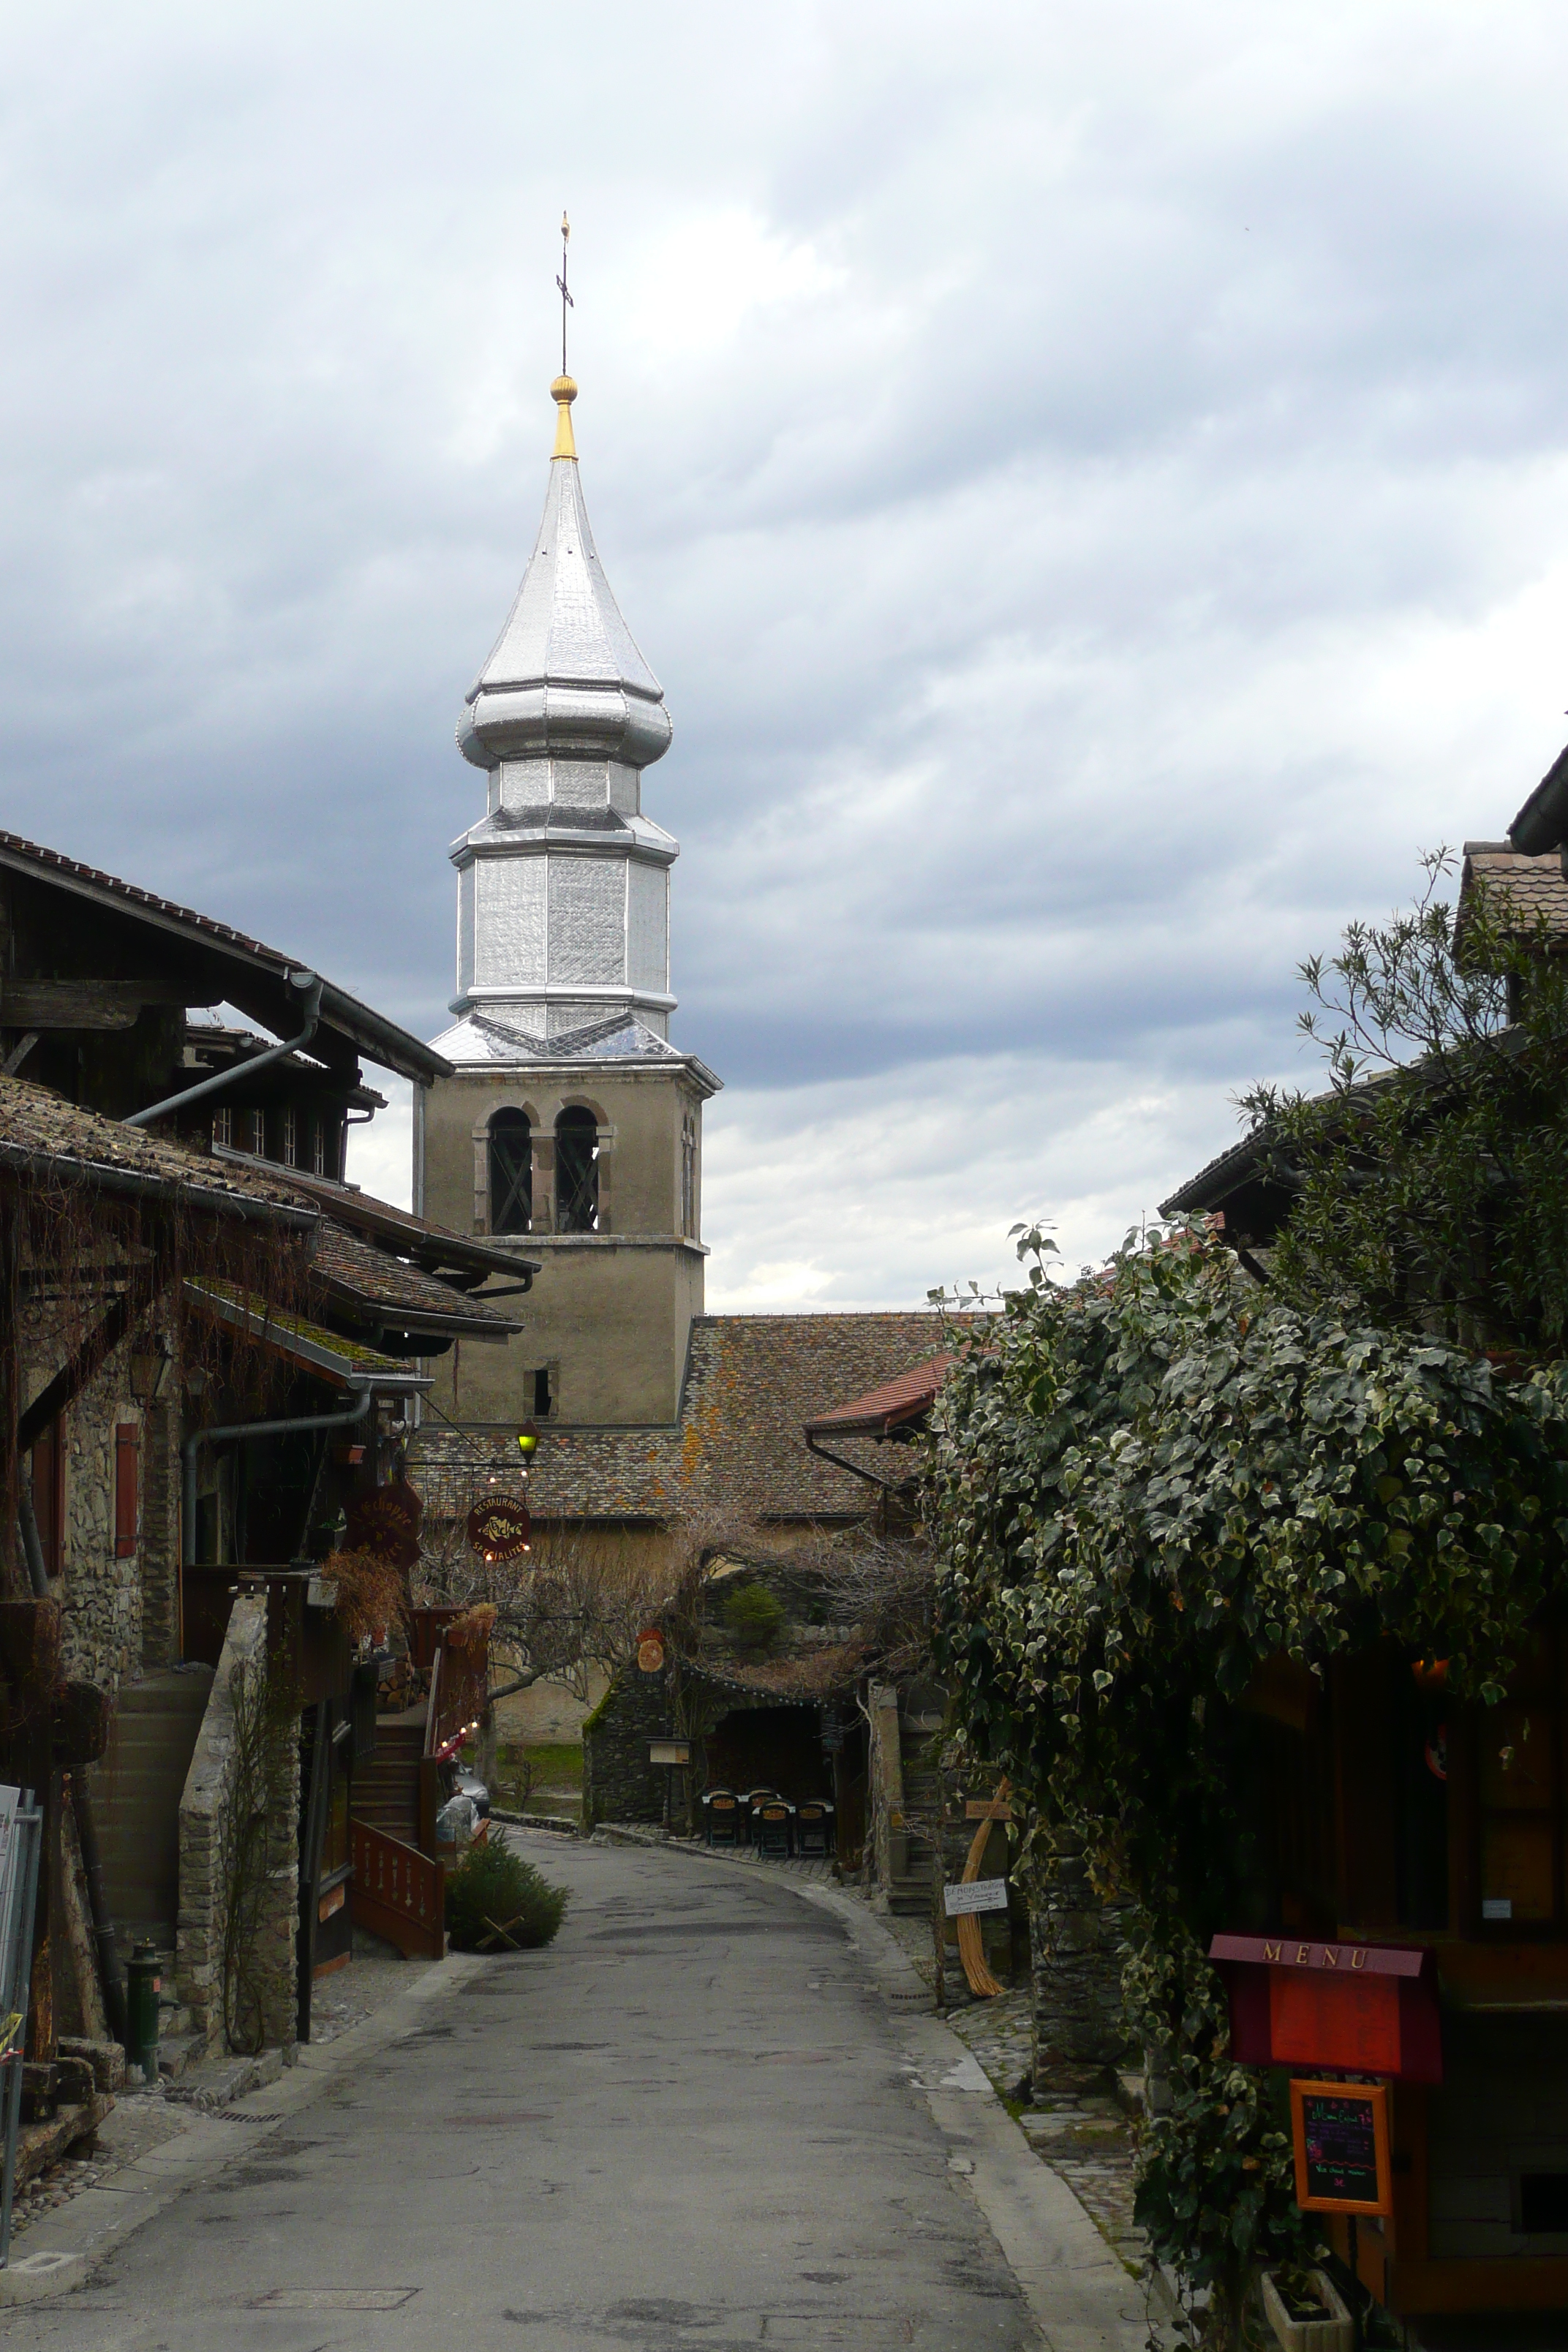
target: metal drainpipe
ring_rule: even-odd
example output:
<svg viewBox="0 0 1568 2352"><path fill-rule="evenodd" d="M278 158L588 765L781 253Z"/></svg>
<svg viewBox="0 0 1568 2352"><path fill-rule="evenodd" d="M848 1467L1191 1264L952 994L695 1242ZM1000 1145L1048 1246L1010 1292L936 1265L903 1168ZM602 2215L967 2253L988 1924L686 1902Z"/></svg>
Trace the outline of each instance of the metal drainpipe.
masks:
<svg viewBox="0 0 1568 2352"><path fill-rule="evenodd" d="M182 1441L182 1506L181 1556L183 1568L197 1565L195 1557L196 1508L196 1449L204 1444L275 1434L346 1428L363 1420L373 1407L374 1388L367 1381L353 1409L338 1413L271 1420L217 1427L195 1432Z"/></svg>
<svg viewBox="0 0 1568 2352"><path fill-rule="evenodd" d="M142 1127L194 1101L245 1079L310 1042L319 1024L322 982L316 974L301 970L288 973L288 986L302 992L305 1024L297 1036L278 1045L251 1060L237 1064L135 1114L120 1123L133 1128Z"/></svg>

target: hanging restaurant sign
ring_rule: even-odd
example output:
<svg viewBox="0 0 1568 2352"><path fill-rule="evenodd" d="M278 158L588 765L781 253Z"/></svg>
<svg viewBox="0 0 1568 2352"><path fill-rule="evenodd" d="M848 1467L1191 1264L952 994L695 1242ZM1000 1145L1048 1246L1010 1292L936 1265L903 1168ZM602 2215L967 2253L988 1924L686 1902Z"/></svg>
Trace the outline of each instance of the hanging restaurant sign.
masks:
<svg viewBox="0 0 1568 2352"><path fill-rule="evenodd" d="M1228 1986L1232 2053L1238 2064L1340 2069L1440 2084L1444 2075L1435 1954L1418 1949L1277 1937L1218 1935L1208 1952Z"/></svg>
<svg viewBox="0 0 1568 2352"><path fill-rule="evenodd" d="M530 1549L531 1521L526 1505L504 1495L485 1500L471 1509L467 1521L467 1536L471 1548L489 1562L515 1559Z"/></svg>
<svg viewBox="0 0 1568 2352"><path fill-rule="evenodd" d="M405 1573L417 1565L423 1507L419 1494L408 1482L398 1480L355 1496L347 1507L345 1542L348 1549L366 1551Z"/></svg>

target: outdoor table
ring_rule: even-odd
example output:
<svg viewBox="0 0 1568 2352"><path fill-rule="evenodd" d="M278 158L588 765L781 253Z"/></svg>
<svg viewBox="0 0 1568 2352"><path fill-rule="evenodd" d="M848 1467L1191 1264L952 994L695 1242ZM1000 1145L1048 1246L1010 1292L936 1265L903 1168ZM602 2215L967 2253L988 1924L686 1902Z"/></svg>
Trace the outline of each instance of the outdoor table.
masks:
<svg viewBox="0 0 1568 2352"><path fill-rule="evenodd" d="M742 1793L739 1800L742 1811L742 1822L745 1843L753 1843L753 1827L757 1811L763 1803L776 1800L780 1794L772 1785L760 1785Z"/></svg>

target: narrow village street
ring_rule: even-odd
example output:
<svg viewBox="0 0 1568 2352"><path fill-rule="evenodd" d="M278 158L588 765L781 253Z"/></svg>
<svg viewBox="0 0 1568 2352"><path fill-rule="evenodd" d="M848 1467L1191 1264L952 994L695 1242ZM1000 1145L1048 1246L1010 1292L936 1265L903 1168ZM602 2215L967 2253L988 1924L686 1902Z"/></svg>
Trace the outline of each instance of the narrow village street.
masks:
<svg viewBox="0 0 1568 2352"><path fill-rule="evenodd" d="M405 2015L396 2036L323 2072L305 2102L305 2068L193 2128L213 2152L201 2176L113 2251L80 2291L0 2315L0 2344L64 2352L211 2352L217 2345L289 2352L352 2347L573 2352L621 2344L644 2352L716 2352L755 2344L973 2352L1048 2343L1056 2352L1138 2352L1145 2338L1141 2292L986 2088L974 2063L917 2000L877 1922L836 1916L834 1897L697 1858L533 1836L521 1843L574 1895L565 1928L549 1950L455 1965L459 1982ZM82 2243L117 2190L92 2189L23 2244Z"/></svg>

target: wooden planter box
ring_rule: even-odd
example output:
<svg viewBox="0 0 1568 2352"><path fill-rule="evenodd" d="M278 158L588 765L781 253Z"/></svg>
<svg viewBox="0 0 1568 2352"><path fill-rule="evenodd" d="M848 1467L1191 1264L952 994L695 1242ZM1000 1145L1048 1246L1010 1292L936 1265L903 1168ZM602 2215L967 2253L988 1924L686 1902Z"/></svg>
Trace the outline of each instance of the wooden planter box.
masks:
<svg viewBox="0 0 1568 2352"><path fill-rule="evenodd" d="M1276 2286L1272 2273L1263 2273L1262 2295L1266 2315L1283 2352L1353 2352L1353 2328L1352 2316L1330 2278L1320 2269L1310 2273L1312 2286L1324 2309L1321 2320L1292 2321Z"/></svg>

